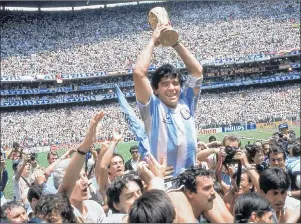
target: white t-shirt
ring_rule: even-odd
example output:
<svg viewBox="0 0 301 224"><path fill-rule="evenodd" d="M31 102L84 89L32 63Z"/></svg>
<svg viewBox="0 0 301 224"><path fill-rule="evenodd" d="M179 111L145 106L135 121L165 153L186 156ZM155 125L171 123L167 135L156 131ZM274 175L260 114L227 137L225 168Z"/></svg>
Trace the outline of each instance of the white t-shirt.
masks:
<svg viewBox="0 0 301 224"><path fill-rule="evenodd" d="M123 221L123 219L126 215L127 217L127 214L119 213L115 213L110 215L109 216L104 218L102 222L105 223L122 223Z"/></svg>
<svg viewBox="0 0 301 224"><path fill-rule="evenodd" d="M24 181L22 177L20 177L18 181L15 180L15 176L13 176L12 179L14 191L14 195L17 201L22 200L23 197L27 198L27 193L29 189L29 188L28 184Z"/></svg>
<svg viewBox="0 0 301 224"><path fill-rule="evenodd" d="M300 200L295 199L295 198L288 196L287 195L285 202L285 207L291 209L295 209L299 208L300 210Z"/></svg>
<svg viewBox="0 0 301 224"><path fill-rule="evenodd" d="M76 217L79 217L86 221L84 222L87 223L100 223L105 217L106 216L104 211L101 205L96 202L92 200L86 200L83 202L87 209L87 213L86 216L83 216L81 212L78 209L73 206L72 206L74 209L74 213Z"/></svg>

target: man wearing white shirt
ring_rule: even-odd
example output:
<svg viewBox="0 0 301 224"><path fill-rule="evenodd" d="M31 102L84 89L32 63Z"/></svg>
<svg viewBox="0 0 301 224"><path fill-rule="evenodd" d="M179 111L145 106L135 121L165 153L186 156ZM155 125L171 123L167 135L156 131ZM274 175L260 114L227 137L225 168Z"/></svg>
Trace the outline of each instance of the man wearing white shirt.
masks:
<svg viewBox="0 0 301 224"><path fill-rule="evenodd" d="M125 171L129 170L130 171L134 170L135 172L137 169L137 165L139 161L140 155L139 157L138 146L135 145L130 148L130 151L132 158L125 163Z"/></svg>

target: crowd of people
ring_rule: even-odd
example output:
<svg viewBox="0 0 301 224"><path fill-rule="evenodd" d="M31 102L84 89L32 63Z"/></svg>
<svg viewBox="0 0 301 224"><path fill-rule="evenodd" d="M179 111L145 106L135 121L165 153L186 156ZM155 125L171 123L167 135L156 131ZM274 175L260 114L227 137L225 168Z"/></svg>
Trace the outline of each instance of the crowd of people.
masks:
<svg viewBox="0 0 301 224"><path fill-rule="evenodd" d="M13 140L20 142L27 138L26 142L31 146L40 146L54 144L64 144L70 142L79 142L84 136L85 130L88 124L89 117L100 108L109 111L108 115L104 118L103 123L105 127L120 128L124 137L128 137L133 135L128 128L118 103L112 102L98 105L80 105L47 109L38 109L20 110L12 112L2 112L1 117L1 141L2 145L10 145ZM285 85L266 87L252 87L233 90L223 90L221 93L219 89L214 92L203 92L198 102L195 118L196 126L200 129L208 127L215 127L228 126L232 123L241 123L252 122L256 123L272 121L277 117L281 120L290 119L300 119L299 108L300 110L300 86L297 84L287 84ZM134 110L140 119L136 102L132 101L130 105ZM106 138L110 136L110 129L102 133L103 137ZM24 130L27 130L28 134L26 135Z"/></svg>
<svg viewBox="0 0 301 224"><path fill-rule="evenodd" d="M148 13L154 4L140 4L135 6L127 6L84 11L64 12L32 12L31 13L4 11L1 18L2 27L1 68L1 76L33 76L47 74L66 74L83 73L99 71L118 71L131 68L139 51L147 41L146 37L151 30L147 18ZM277 1L272 4L266 1L260 3L256 2L172 2L156 4L167 8L173 26L179 33L183 44L193 51L199 61L220 57L237 56L252 54L277 52L281 50L288 50L299 47L299 30L293 26L299 19L300 4L295 1ZM160 47L155 50L152 60L152 65L158 65L166 63L176 63L181 60L168 48Z"/></svg>
<svg viewBox="0 0 301 224"><path fill-rule="evenodd" d="M210 136L209 142L198 141L197 156L197 165L187 169L179 174L172 177L173 167L167 166L167 160L158 162L151 154L143 159L136 146L129 147L131 158L125 162L123 156L114 152L116 146L122 137L116 130L111 131L112 139L103 143L100 149L93 144L97 141L98 124L101 120L110 115L110 111L105 110L95 113L78 148L72 147L65 151L60 157L56 147L51 147L47 155L48 167L43 167L37 162L35 154L29 154L21 149L19 143L14 143L13 148L1 152L1 211L0 216L1 222L20 223L34 222L43 223L171 223L294 223L300 222L300 139L285 123L280 125L278 131L268 141L250 143L244 147L236 136L228 135L221 141L217 141L215 136ZM13 181L14 199L6 198L3 192L10 177ZM13 176L8 176L6 164L7 158L13 161Z"/></svg>

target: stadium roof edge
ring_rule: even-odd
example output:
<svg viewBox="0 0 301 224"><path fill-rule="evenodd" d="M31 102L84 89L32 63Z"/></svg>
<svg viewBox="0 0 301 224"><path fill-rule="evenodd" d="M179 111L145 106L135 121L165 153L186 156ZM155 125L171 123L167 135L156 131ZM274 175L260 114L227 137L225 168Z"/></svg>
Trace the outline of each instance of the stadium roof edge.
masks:
<svg viewBox="0 0 301 224"><path fill-rule="evenodd" d="M146 2L151 0L100 0L72 1L49 1L45 0L29 1L4 1L0 0L0 6L5 7L35 7L48 8L61 7L73 7L86 6L101 5L110 4L121 3L142 2ZM167 1L188 1L186 0L164 0ZM198 0L201 1L221 1L219 0ZM222 0L225 1L230 1L228 0ZM152 0L155 1L157 0Z"/></svg>

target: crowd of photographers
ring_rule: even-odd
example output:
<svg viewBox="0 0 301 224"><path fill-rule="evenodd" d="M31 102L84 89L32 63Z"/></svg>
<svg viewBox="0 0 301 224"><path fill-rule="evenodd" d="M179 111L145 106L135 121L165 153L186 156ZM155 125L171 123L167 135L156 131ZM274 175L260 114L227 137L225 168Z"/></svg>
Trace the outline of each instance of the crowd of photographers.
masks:
<svg viewBox="0 0 301 224"><path fill-rule="evenodd" d="M28 222L71 223L75 222L86 223L173 223L201 223L206 222L223 223L245 223L249 222L262 223L293 223L300 222L300 137L295 135L294 131L290 130L287 123L279 124L278 131L265 141L249 142L246 146L241 145L240 141L235 135L229 135L218 141L215 136L210 136L208 142L198 141L197 164L175 176L173 167L167 166L166 160L158 161L150 155L146 156L142 159L137 146L129 147L131 157L127 162L115 149L122 137L119 131L115 129L111 132L112 139L101 141L101 145L95 144L98 140L97 136L108 127L103 123L97 127L101 120L111 114L107 113L101 112L95 114L79 145L72 145L65 150L63 155L59 156L56 145L52 145L47 154L48 167L42 167L37 161L36 154L29 152L16 142L11 147L1 151L1 222L23 223ZM3 193L8 181L12 181L13 187L13 198L6 198ZM8 159L12 160L13 176L9 176L6 165Z"/></svg>
<svg viewBox="0 0 301 224"><path fill-rule="evenodd" d="M138 53L146 43L151 29L147 20L148 12L155 6L162 6L166 8L171 18L172 25L179 33L182 41L196 56L198 60L202 61L219 57L240 56L248 54L270 53L299 48L299 29L293 27L299 20L300 3L293 1L277 1L272 4L266 1L260 3L254 2L199 2L195 1L189 2L171 2L151 4L141 4L134 6L127 6L84 11L64 12L32 12L31 13L4 11L1 18L2 25L1 72L2 76L33 76L47 74L75 74L102 71L118 71L131 68ZM166 63L176 63L180 61L169 48L160 47L155 50L152 64L159 65Z"/></svg>

